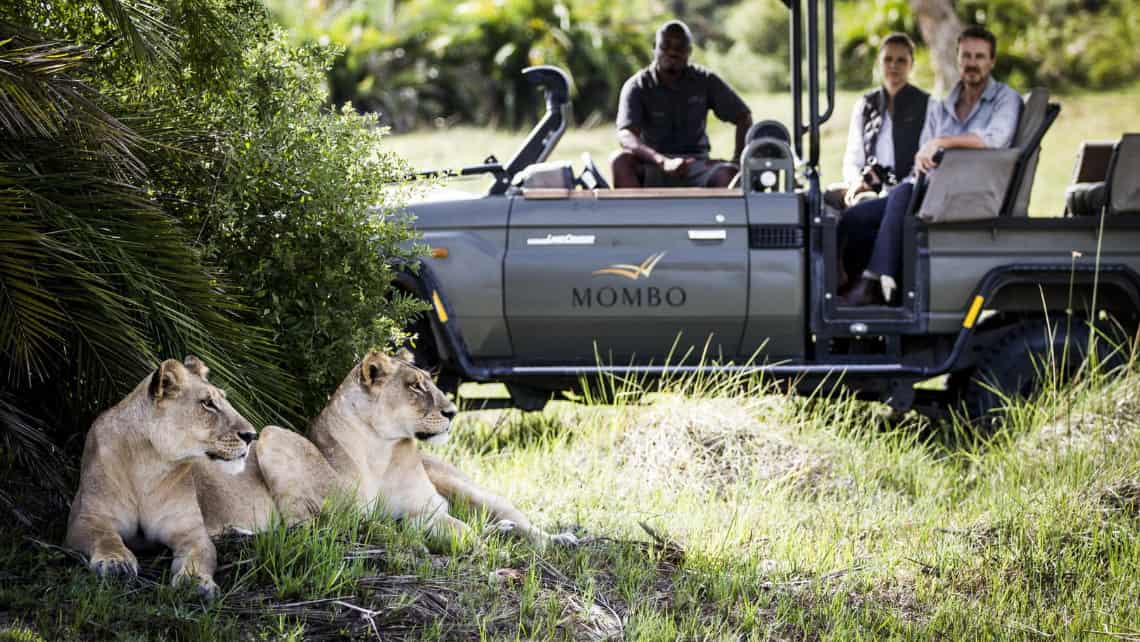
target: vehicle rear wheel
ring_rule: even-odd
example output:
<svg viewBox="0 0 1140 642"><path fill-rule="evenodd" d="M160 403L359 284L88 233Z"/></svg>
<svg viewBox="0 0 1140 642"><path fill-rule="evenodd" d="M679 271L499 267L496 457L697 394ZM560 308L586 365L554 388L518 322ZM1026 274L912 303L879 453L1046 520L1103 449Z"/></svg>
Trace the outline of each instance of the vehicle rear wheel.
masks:
<svg viewBox="0 0 1140 642"><path fill-rule="evenodd" d="M517 383L508 382L505 385L510 395L512 404L515 408L525 411L539 411L543 410L553 394L549 391Z"/></svg>
<svg viewBox="0 0 1140 642"><path fill-rule="evenodd" d="M997 429L1004 423L1006 406L1011 402L1028 398L1041 391L1043 385L1050 381L1060 384L1068 383L1088 361L1089 341L1092 332L1086 320L1081 318L1055 318L1024 321L1016 328L996 334L991 343L984 347L975 367L951 373L947 386L958 400L957 409L973 426L987 432ZM1099 335L1094 344L1100 371L1108 371L1125 363L1123 353Z"/></svg>

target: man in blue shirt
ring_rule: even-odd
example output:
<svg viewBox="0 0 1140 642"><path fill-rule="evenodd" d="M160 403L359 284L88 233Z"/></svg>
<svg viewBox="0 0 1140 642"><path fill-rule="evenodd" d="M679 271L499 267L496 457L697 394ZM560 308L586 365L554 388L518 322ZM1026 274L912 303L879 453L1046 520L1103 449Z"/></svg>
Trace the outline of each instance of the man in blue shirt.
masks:
<svg viewBox="0 0 1140 642"><path fill-rule="evenodd" d="M959 35L957 63L961 78L944 101L930 101L914 165L914 173L935 173L937 166L936 157L942 150L958 148L984 149L1009 147L1014 138L1022 102L1016 91L990 77L996 58L996 37L983 27L971 26ZM895 288L902 271L901 258L903 222L913 189L913 176L885 197L860 204L845 211L839 226L840 238L847 239L848 251L870 250L865 271L850 284L850 289L839 297L839 305L855 306L886 303L884 292Z"/></svg>

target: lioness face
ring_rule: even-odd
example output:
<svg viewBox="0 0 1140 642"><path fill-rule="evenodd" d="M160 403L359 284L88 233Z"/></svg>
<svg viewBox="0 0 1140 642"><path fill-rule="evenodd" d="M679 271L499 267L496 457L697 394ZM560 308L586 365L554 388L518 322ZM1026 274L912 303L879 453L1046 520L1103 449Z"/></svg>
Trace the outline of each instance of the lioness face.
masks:
<svg viewBox="0 0 1140 642"><path fill-rule="evenodd" d="M203 456L228 462L243 462L256 435L252 425L235 410L226 399L225 392L206 381L208 370L195 356L188 356L183 363L173 360L166 360L153 375L149 390L154 402L155 419L150 439L159 453L169 460L174 461Z"/></svg>
<svg viewBox="0 0 1140 642"><path fill-rule="evenodd" d="M403 359L390 357L380 352L372 352L360 363L361 389L368 399L366 412L382 418L384 426L395 426L399 434L383 436L394 438L412 438L439 443L446 441L452 418L457 414L457 408L433 382L429 374ZM369 425L378 425L370 420Z"/></svg>

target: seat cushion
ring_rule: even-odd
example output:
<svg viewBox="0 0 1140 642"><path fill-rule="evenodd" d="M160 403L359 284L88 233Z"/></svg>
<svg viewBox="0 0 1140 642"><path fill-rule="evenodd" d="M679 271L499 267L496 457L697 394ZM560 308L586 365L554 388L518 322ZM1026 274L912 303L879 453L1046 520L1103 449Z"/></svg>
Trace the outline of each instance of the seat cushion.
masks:
<svg viewBox="0 0 1140 642"><path fill-rule="evenodd" d="M1106 184L1102 182L1075 183L1066 189L1066 203L1067 209L1073 216L1094 216L1099 215L1105 205L1106 199Z"/></svg>

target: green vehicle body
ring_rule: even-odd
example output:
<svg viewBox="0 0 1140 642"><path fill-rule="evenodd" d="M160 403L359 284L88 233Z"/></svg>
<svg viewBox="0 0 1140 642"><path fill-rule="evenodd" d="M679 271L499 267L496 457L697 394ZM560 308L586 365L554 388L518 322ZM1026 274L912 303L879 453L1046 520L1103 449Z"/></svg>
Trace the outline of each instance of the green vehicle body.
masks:
<svg viewBox="0 0 1140 642"><path fill-rule="evenodd" d="M761 370L805 392L841 385L863 398L886 401L897 409L944 410L962 399L968 387L982 385L979 368L994 370L995 345L1013 334L1061 319L1110 319L1130 333L1135 331L1140 303L1140 216L1036 218L1004 215L970 222L927 224L913 216L906 223L901 305L848 308L836 306L836 217L823 208L820 196L818 127L830 115L834 92L831 1L823 0L824 43L809 36L821 18L817 0L808 0L806 8L792 2L793 24L808 20L806 49L793 30L793 96L803 93L801 57L807 64L807 120L792 130L809 135L809 154L802 158L801 136L789 136L785 145L767 138L749 143L741 188L704 190L597 190L588 159L577 184L527 188L524 171L550 156L564 125L565 87L557 69L539 68L527 72L547 90L548 113L506 167L494 161L459 173L487 172L495 178L488 193L431 198L411 205L417 229L435 252L417 268L400 274L399 285L432 304L418 326L417 359L439 370L445 388L463 381L506 382L515 406L537 408L556 392L582 387L600 373L654 377L665 372ZM949 374L946 390L915 389L914 383ZM826 49L826 91L819 86L818 50ZM798 99L794 121L803 121Z"/></svg>

